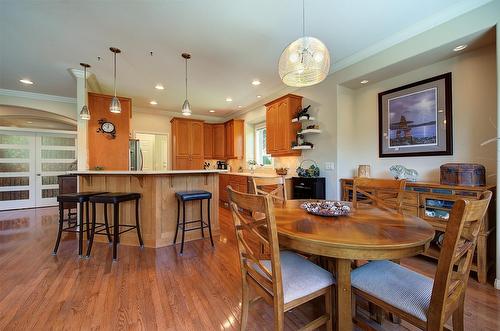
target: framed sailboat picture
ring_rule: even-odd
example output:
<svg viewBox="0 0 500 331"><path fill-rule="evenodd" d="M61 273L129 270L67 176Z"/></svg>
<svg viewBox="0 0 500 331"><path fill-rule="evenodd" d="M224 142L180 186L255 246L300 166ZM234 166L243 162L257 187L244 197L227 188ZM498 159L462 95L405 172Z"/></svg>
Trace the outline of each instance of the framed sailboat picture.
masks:
<svg viewBox="0 0 500 331"><path fill-rule="evenodd" d="M441 75L383 92L378 94L379 110L379 157L399 157L422 156L453 155L451 72Z"/></svg>

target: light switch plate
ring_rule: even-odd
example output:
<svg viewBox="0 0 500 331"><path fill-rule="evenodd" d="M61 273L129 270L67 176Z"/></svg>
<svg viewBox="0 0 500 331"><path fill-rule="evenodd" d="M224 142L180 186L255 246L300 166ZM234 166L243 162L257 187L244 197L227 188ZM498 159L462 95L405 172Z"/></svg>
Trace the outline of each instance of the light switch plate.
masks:
<svg viewBox="0 0 500 331"><path fill-rule="evenodd" d="M334 162L325 162L325 170L330 171L334 170Z"/></svg>

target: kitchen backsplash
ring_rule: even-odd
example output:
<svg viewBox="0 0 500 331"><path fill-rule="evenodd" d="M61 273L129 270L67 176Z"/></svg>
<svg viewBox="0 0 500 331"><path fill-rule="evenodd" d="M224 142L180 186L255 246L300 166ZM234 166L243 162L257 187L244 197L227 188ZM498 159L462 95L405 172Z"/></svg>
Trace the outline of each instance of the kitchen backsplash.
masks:
<svg viewBox="0 0 500 331"><path fill-rule="evenodd" d="M273 157L274 163L273 167L263 167L257 166L254 173L258 173L275 174L275 168L280 168L284 167L289 169L288 171L288 175L295 176L296 174L296 169L301 161L301 157L289 156L291 157ZM250 172L249 166L245 160L228 160L228 164L231 168L231 172L237 172L240 167L242 168L242 172Z"/></svg>

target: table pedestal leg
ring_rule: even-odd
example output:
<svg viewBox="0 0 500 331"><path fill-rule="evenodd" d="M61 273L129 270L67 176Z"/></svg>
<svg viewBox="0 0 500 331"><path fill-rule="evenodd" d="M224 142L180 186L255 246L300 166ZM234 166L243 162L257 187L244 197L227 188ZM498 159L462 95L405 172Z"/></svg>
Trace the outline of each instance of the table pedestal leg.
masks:
<svg viewBox="0 0 500 331"><path fill-rule="evenodd" d="M351 269L351 260L347 259L338 259L338 257L335 261L336 267L336 283L337 307L337 330L342 331L349 331L353 330L352 316L351 297L351 281L350 277Z"/></svg>

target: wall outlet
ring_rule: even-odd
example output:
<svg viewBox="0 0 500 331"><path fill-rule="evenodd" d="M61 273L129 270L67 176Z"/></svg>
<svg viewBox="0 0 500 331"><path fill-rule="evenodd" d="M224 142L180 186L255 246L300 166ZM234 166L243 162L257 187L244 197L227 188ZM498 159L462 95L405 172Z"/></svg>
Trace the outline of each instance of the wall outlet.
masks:
<svg viewBox="0 0 500 331"><path fill-rule="evenodd" d="M335 169L334 162L325 162L325 170L327 171L331 171Z"/></svg>

